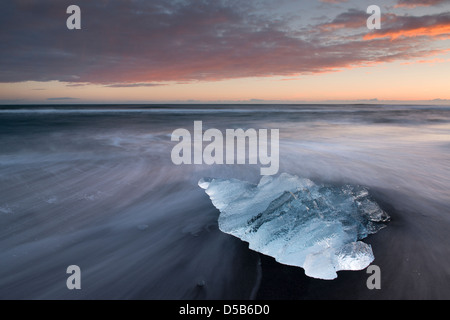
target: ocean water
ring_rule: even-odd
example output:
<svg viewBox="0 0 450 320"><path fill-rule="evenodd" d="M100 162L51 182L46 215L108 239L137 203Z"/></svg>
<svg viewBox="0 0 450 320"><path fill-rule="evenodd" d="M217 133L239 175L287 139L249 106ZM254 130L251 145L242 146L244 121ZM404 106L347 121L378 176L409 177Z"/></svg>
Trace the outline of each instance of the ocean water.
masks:
<svg viewBox="0 0 450 320"><path fill-rule="evenodd" d="M356 299L450 299L450 107L442 106L340 105L255 105L93 106L40 106L0 107L0 299ZM171 133L180 127L193 131L194 121L203 121L204 129L280 129L280 171L321 183L362 185L369 188L377 201L392 218L387 228L368 238L382 273L382 290L367 290L367 272L339 272L339 278L333 282L307 278L302 269L280 265L271 259L248 249L248 244L219 231L217 221L219 214L197 183L202 177L235 178L257 183L260 179L260 167L256 165L173 165L170 152L176 143L171 141ZM80 265L82 290L68 291L66 268L71 265Z"/></svg>

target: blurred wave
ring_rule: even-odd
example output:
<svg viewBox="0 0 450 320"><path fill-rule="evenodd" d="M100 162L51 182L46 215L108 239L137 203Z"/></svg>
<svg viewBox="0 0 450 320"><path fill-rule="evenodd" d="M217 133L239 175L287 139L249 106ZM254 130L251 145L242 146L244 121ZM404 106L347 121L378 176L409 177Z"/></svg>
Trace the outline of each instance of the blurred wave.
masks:
<svg viewBox="0 0 450 320"><path fill-rule="evenodd" d="M187 299L315 298L450 298L450 241L448 235L450 218L450 108L433 106L367 106L363 105L283 106L161 106L7 107L0 108L0 299ZM193 130L193 121L203 121L204 128L231 128L280 129L280 171L331 184L357 184L369 187L393 219L389 227L370 239L383 274L383 291L369 292L365 286L365 272L346 275L331 283L305 281L300 268L293 274L278 266L270 266L242 242L219 231L217 225L218 212L196 183L203 177L234 178L256 182L260 179L258 166L174 166L171 161L171 133L178 128ZM82 290L75 292L66 289L66 268L74 263L82 269ZM294 286L303 286L301 293L294 290Z"/></svg>

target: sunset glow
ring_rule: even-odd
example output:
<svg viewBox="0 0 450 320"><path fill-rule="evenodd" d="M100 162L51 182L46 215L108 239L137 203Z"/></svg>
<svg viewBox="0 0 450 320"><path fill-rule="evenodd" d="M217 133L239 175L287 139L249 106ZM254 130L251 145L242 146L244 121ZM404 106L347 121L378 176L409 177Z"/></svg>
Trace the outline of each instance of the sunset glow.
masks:
<svg viewBox="0 0 450 320"><path fill-rule="evenodd" d="M47 103L51 104L118 103L255 102L394 101L445 102L450 98L450 5L445 1L413 1L391 0L378 3L382 10L382 30L368 30L366 9L374 1L285 1L276 6L270 1L247 1L245 5L238 1L174 1L96 2L77 1L82 13L82 30L68 30L65 25L67 1L58 2L46 1L35 2L13 1L1 5L2 43L0 75L0 104Z"/></svg>

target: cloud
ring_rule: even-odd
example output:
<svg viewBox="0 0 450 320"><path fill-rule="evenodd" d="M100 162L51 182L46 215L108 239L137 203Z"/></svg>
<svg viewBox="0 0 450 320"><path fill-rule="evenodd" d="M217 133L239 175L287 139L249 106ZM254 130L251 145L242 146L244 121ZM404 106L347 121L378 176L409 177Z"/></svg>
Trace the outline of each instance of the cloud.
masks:
<svg viewBox="0 0 450 320"><path fill-rule="evenodd" d="M361 10L353 9L349 9L348 11L341 13L329 23L324 23L318 26L322 31L330 31L338 29L349 28L366 28L367 24L366 23L368 16L366 12Z"/></svg>
<svg viewBox="0 0 450 320"><path fill-rule="evenodd" d="M450 36L450 13L441 13L441 14L421 16L397 16L380 30L376 32L368 34L364 37L366 40L387 37L393 40L403 37L419 37L423 36L430 37L438 37L445 38Z"/></svg>
<svg viewBox="0 0 450 320"><path fill-rule="evenodd" d="M397 5L394 7L405 7L410 8L423 7L432 6L444 3L448 0L399 0Z"/></svg>
<svg viewBox="0 0 450 320"><path fill-rule="evenodd" d="M387 28L377 33L368 33L365 29L367 15L363 11L351 10L338 14L331 22L305 26L300 30L292 28L288 20L277 14L271 15L261 8L263 1L208 0L96 1L78 0L77 5L81 7L82 29L69 31L64 24L68 16L64 10L72 3L66 0L55 2L50 0L34 1L1 1L0 8L0 29L9 31L0 33L0 82L43 81L57 81L68 82L72 86L95 84L112 87L150 87L170 82L211 81L250 77L287 76L335 71L339 69L426 56L437 50L433 45L434 37L445 32L449 13L419 17L401 17L386 15ZM415 32L428 38L421 39L411 36ZM399 36L402 31L409 32L407 37Z"/></svg>
<svg viewBox="0 0 450 320"><path fill-rule="evenodd" d="M382 17L382 29L377 31L368 33L366 29L363 39L368 40L382 38L387 38L394 40L401 38L414 37L419 37L424 36L437 39L443 39L450 35L450 12L446 12L438 14L419 16L411 16L407 15L401 16L390 13L385 13ZM330 22L319 25L320 30L325 31L331 31L345 29L364 29L367 15L364 11L352 9L340 14Z"/></svg>

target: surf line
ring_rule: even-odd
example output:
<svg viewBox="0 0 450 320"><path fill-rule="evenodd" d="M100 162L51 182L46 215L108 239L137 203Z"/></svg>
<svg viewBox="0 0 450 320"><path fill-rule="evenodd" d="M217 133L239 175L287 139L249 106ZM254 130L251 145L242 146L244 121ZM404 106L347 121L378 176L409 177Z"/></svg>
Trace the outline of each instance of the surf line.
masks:
<svg viewBox="0 0 450 320"><path fill-rule="evenodd" d="M172 162L176 165L200 165L204 164L209 165L243 165L247 164L252 165L261 165L260 171L262 176L267 176L276 175L279 170L279 129L270 129L270 143L269 140L269 129L263 129L258 130L250 128L244 131L244 129L227 129L224 135L222 131L213 128L203 131L203 121L194 121L194 130L192 135L189 130L181 128L174 131L171 137L171 142L180 142L172 149L171 156ZM210 143L204 147L205 142Z"/></svg>

